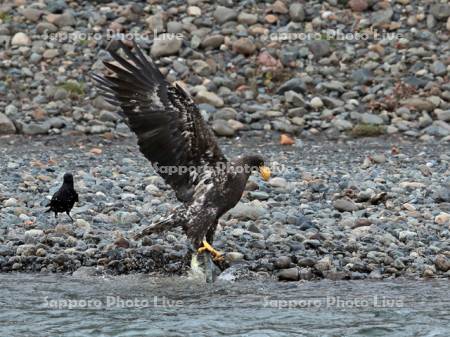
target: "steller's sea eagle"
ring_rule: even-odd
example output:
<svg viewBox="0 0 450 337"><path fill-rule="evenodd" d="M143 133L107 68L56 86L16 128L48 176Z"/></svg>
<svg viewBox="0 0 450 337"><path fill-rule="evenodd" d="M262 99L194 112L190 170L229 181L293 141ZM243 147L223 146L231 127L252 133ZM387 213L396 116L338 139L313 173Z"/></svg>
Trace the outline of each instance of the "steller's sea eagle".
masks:
<svg viewBox="0 0 450 337"><path fill-rule="evenodd" d="M148 59L134 41L134 54L122 41L117 42L129 60L122 57L116 51L110 50L110 54L117 63L104 62L105 66L112 71L113 75L93 75L99 89L103 90L103 95L108 102L120 106L130 128L137 136L140 150L151 163L156 171L175 192L177 199L184 203L165 219L153 224L142 232L141 236L177 226L181 226L197 251L209 251L215 259L220 259L220 254L211 245L219 218L238 203L243 193L248 179L252 171L258 170L265 181L270 178L270 169L264 165L264 159L259 155L245 155L228 161L219 147L211 131L191 97L177 84L172 86L164 77L156 66Z"/></svg>

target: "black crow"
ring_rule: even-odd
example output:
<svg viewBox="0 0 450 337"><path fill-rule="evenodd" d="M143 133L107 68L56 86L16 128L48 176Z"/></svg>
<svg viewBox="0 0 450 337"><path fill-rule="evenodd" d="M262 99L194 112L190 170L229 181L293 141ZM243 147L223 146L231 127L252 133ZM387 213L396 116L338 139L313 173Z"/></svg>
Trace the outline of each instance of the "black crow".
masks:
<svg viewBox="0 0 450 337"><path fill-rule="evenodd" d="M70 216L70 212L73 207L75 203L79 201L77 192L75 191L74 186L73 175L70 173L65 173L63 179L63 183L61 187L56 191L51 200L48 206L49 208L45 213L52 211L55 213L55 218L57 217L58 213L65 212L73 222L73 218Z"/></svg>

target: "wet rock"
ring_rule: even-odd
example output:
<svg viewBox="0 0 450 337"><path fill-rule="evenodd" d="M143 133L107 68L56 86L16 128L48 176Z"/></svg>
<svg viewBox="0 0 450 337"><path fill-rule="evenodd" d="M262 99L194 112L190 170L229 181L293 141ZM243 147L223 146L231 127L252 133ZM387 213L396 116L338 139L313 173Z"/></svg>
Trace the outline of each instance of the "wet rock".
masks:
<svg viewBox="0 0 450 337"><path fill-rule="evenodd" d="M279 272L278 275L278 280L283 281L298 281L299 279L299 271L297 267L293 267L293 268L284 269Z"/></svg>
<svg viewBox="0 0 450 337"><path fill-rule="evenodd" d="M102 273L101 269L98 267L96 267L82 266L72 273L72 276L77 278L81 278L97 276L101 275Z"/></svg>
<svg viewBox="0 0 450 337"><path fill-rule="evenodd" d="M444 255L441 254L437 255L434 262L437 269L441 271L446 272L450 270L450 258L449 258Z"/></svg>
<svg viewBox="0 0 450 337"><path fill-rule="evenodd" d="M227 254L226 252L225 259L229 262L236 262L243 261L244 259L244 255L242 253L238 252L228 252Z"/></svg>
<svg viewBox="0 0 450 337"><path fill-rule="evenodd" d="M29 244L25 244L18 246L16 251L16 255L21 256L30 256L35 255L36 249L35 245Z"/></svg>
<svg viewBox="0 0 450 337"><path fill-rule="evenodd" d="M277 258L274 263L275 268L280 269L285 269L290 267L291 263L291 258L287 256L281 256Z"/></svg>

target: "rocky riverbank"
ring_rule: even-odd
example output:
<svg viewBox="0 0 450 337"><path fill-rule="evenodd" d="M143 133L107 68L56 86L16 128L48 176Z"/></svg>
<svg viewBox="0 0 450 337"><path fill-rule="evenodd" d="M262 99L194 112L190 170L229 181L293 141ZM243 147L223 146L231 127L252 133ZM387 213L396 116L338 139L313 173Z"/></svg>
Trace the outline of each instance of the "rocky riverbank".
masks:
<svg viewBox="0 0 450 337"><path fill-rule="evenodd" d="M226 277L271 277L287 280L388 278L399 277L448 277L450 272L450 150L445 144L429 143L399 138L373 138L333 141L318 139L299 141L293 146L280 146L275 135L268 134L263 138L247 137L231 140L221 138L221 145L228 157L248 151L260 150L271 164L275 176L267 183L252 176L242 201L221 220L214 245L227 254ZM190 254L185 236L179 229L135 241L132 235L177 205L172 192L139 153L133 137L56 136L13 136L0 138L0 270L4 272L17 271L96 273L118 274L139 272L150 273L182 274L187 271ZM49 197L60 186L62 174L67 171L73 172L81 202L73 209L74 224L63 214L56 222L50 214L43 213Z"/></svg>
<svg viewBox="0 0 450 337"><path fill-rule="evenodd" d="M47 1L7 0L0 4L0 93L0 134L21 133L29 135L52 134L74 131L85 134L124 133L126 127L115 109L97 95L88 74L104 70L101 60L109 58L105 50L114 34L135 37L171 80L182 80L219 136L232 136L245 131L264 132L270 130L304 136L321 133L332 139L346 136L347 132L359 134L403 134L414 138L450 140L450 84L448 80L450 59L449 37L450 27L450 4L437 1L398 0L394 1L355 0L345 1L233 1L204 2L195 0L134 2L126 1Z"/></svg>

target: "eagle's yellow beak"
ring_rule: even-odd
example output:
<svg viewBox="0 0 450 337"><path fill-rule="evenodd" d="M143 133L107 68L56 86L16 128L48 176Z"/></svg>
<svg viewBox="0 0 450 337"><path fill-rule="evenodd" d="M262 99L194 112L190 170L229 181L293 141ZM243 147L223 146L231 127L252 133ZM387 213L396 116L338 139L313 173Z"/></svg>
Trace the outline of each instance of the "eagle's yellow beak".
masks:
<svg viewBox="0 0 450 337"><path fill-rule="evenodd" d="M271 175L271 172L269 167L265 166L261 166L260 169L260 174L262 178L266 181L268 181Z"/></svg>

